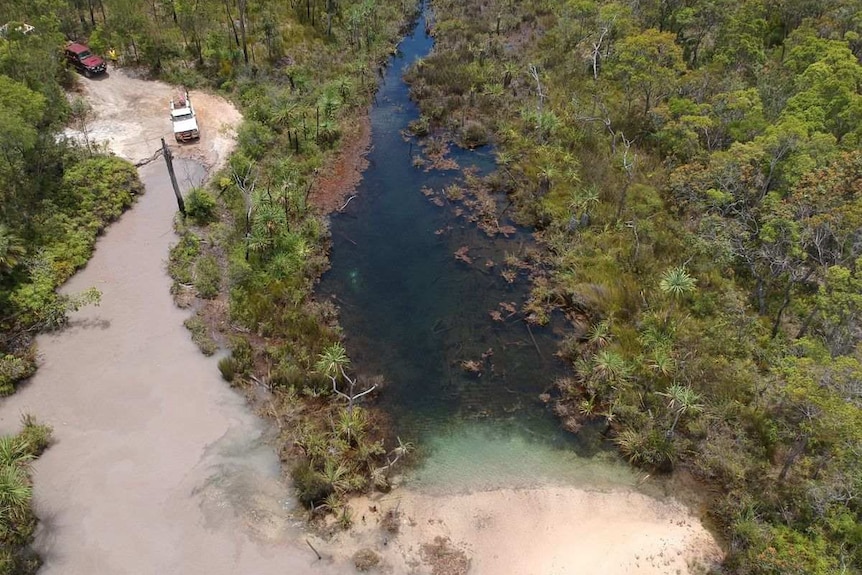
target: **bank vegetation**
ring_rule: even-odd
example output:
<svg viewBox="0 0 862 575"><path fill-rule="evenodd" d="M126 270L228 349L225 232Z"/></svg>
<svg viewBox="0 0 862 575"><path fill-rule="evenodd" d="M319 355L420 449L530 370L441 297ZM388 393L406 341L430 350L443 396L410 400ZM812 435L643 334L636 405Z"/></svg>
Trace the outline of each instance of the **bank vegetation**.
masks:
<svg viewBox="0 0 862 575"><path fill-rule="evenodd" d="M558 352L572 374L553 383L554 410L573 432L587 421L604 421L608 436L632 463L654 471L690 473L700 482L712 516L729 545L722 572L752 574L862 572L862 465L862 298L862 153L862 44L858 2L839 0L820 2L729 2L720 0L514 2L433 0L436 49L408 74L428 132L469 146L491 140L496 147L499 171L480 184L504 195L525 225L532 226L546 256L532 272L533 291L522 312L533 321L544 324L552 314L565 314L572 325Z"/></svg>

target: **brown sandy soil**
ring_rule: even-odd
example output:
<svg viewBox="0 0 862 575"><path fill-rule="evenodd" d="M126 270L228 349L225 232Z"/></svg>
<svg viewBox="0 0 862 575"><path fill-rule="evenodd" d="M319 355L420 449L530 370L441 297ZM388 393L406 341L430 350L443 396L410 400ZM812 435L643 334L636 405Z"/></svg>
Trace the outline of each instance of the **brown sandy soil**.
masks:
<svg viewBox="0 0 862 575"><path fill-rule="evenodd" d="M721 559L722 553L714 539L686 507L672 499L659 500L632 490L592 491L580 488L548 486L536 489L502 489L450 495L430 495L405 488L388 495L354 500L352 505L357 526L351 534L341 535L338 540L349 547L357 545L373 549L382 555L383 572L452 575L462 573L504 575L560 575L591 574L614 575L656 575L697 573L699 568ZM389 510L398 510L397 533L387 530L384 517ZM446 553L435 561L432 550L441 548L444 540ZM469 571L463 571L463 558L469 562Z"/></svg>
<svg viewBox="0 0 862 575"><path fill-rule="evenodd" d="M190 91L190 97L195 109L201 134L200 140L194 143L178 144L174 140L169 113L169 102L179 89L162 82L138 79L132 70L112 67L107 75L93 79L79 78L82 94L91 105L95 116L86 130L91 141L107 144L110 150L117 155L136 163L151 158L160 147L160 138L164 138L177 156L196 160L211 169L219 169L235 146L235 132L242 118L237 109L224 98L196 90ZM65 134L74 138L80 138L82 133L70 128Z"/></svg>
<svg viewBox="0 0 862 575"><path fill-rule="evenodd" d="M322 168L313 186L310 198L311 202L324 213L331 213L342 207L362 179L362 174L368 164L366 157L371 143L371 135L370 120L366 112L358 118L358 123L353 126L352 131L343 135L342 147L336 156Z"/></svg>

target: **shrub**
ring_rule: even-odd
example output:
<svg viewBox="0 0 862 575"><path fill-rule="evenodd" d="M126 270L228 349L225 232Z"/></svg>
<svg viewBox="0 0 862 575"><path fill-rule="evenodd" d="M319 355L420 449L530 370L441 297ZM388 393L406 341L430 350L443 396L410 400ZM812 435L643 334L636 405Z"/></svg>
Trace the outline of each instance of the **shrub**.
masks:
<svg viewBox="0 0 862 575"><path fill-rule="evenodd" d="M487 130L484 125L479 122L473 120L466 122L462 132L462 142L464 146L471 149L483 146L489 142Z"/></svg>
<svg viewBox="0 0 862 575"><path fill-rule="evenodd" d="M86 158L65 171L63 178L64 194L56 200L67 213L74 213L84 221L85 225L101 230L110 222L118 218L133 202L136 195L143 192L143 187L138 177L137 171L133 165L126 161L112 156Z"/></svg>
<svg viewBox="0 0 862 575"><path fill-rule="evenodd" d="M302 389L305 383L307 376L306 371L294 364L279 365L273 372L271 379L272 384L276 387Z"/></svg>
<svg viewBox="0 0 862 575"><path fill-rule="evenodd" d="M291 476L297 491L298 498L304 506L309 507L316 505L323 501L333 492L333 488L313 467L309 461L305 460L295 466L291 472Z"/></svg>
<svg viewBox="0 0 862 575"><path fill-rule="evenodd" d="M236 371L240 373L247 373L253 368L254 362L254 355L252 346L245 338L238 336L231 339L232 349L232 356L236 364Z"/></svg>
<svg viewBox="0 0 862 575"><path fill-rule="evenodd" d="M10 548L3 546L0 550L0 575L35 575L41 565L41 561L36 557L34 553L28 549L14 551Z"/></svg>
<svg viewBox="0 0 862 575"><path fill-rule="evenodd" d="M53 431L51 426L38 423L30 414L23 414L22 419L23 428L18 436L21 441L26 443L28 452L32 457L37 457L43 453L52 442L52 435Z"/></svg>
<svg viewBox="0 0 862 575"><path fill-rule="evenodd" d="M18 435L2 438L6 457L0 465L0 575L34 575L40 566L39 558L26 546L32 541L37 521L31 509L32 489L28 462L43 451L50 442L50 427L36 424L34 420L28 416L23 417L24 428Z"/></svg>
<svg viewBox="0 0 862 575"><path fill-rule="evenodd" d="M199 187L194 187L188 191L185 198L186 214L199 225L205 225L213 220L215 216L216 206L216 199L206 190Z"/></svg>
<svg viewBox="0 0 862 575"><path fill-rule="evenodd" d="M195 267L195 286L200 297L206 299L211 299L216 297L219 292L221 280L221 272L217 259L212 255L204 255L197 260Z"/></svg>
<svg viewBox="0 0 862 575"><path fill-rule="evenodd" d="M184 326L189 330L193 341L204 355L209 356L213 355L218 349L218 345L209 333L209 329L203 319L196 315L184 321Z"/></svg>
<svg viewBox="0 0 862 575"><path fill-rule="evenodd" d="M664 471L669 471L672 467L677 455L674 443L667 434L657 429L624 429L615 440L622 453L626 455L633 464Z"/></svg>
<svg viewBox="0 0 862 575"><path fill-rule="evenodd" d="M275 135L271 129L259 122L252 120L248 120L243 123L238 132L239 148L252 159L256 160L262 158L272 144L275 139Z"/></svg>
<svg viewBox="0 0 862 575"><path fill-rule="evenodd" d="M357 570L361 572L365 572L377 566L380 562L380 556L370 548L364 548L357 551L353 556L353 561Z"/></svg>
<svg viewBox="0 0 862 575"><path fill-rule="evenodd" d="M417 119L412 121L408 124L408 128L409 132L415 136L419 137L423 137L429 135L429 121L427 117L423 116Z"/></svg>
<svg viewBox="0 0 862 575"><path fill-rule="evenodd" d="M180 241L171 248L169 254L168 273L177 283L189 285L193 283L193 264L195 260L200 252L200 238L194 234L187 231L181 235Z"/></svg>
<svg viewBox="0 0 862 575"><path fill-rule="evenodd" d="M228 382L233 382L237 372L237 361L231 356L220 358L218 365L219 370L224 380Z"/></svg>
<svg viewBox="0 0 862 575"><path fill-rule="evenodd" d="M6 355L0 356L0 396L8 395L14 392L14 385L18 382L31 376L36 370L35 355L32 348L23 357L11 355Z"/></svg>

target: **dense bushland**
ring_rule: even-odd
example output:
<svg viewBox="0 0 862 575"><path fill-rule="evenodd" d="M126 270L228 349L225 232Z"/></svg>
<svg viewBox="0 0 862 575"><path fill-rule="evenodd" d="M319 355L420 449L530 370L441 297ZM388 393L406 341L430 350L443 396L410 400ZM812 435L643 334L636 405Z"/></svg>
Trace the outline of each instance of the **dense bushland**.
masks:
<svg viewBox="0 0 862 575"><path fill-rule="evenodd" d="M858 2L593 1L511 3L507 2L434 0L436 50L408 74L423 113L422 126L467 144L484 133L498 146L499 172L483 184L507 194L524 223L535 226L550 268L537 269L525 316L541 323L556 309L570 317L572 328L559 353L571 366L573 375L555 383L556 412L573 431L586 420L600 418L623 453L637 465L664 470L684 468L699 477L712 494L710 507L729 544L725 571L750 574L862 572L862 465L862 355L862 282L862 153L862 67Z"/></svg>
<svg viewBox="0 0 862 575"><path fill-rule="evenodd" d="M55 290L89 259L98 234L130 205L141 188L134 167L118 159L101 154L90 146L68 141L60 135L64 124L82 104L67 100L62 89L74 81L63 66L60 57L63 38L55 21L48 17L30 20L38 26L39 34L22 35L13 30L0 40L0 157L0 301L0 395L13 392L15 383L31 375L36 367L32 337L38 330L62 327L68 312L84 304L98 301L98 291L90 290L80 294L60 295ZM14 14L0 9L0 19Z"/></svg>

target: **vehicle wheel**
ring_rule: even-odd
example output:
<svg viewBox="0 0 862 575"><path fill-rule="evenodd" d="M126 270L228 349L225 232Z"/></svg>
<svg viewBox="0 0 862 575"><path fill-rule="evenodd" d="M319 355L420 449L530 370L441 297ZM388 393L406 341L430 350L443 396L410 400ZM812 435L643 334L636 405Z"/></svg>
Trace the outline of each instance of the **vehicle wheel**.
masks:
<svg viewBox="0 0 862 575"><path fill-rule="evenodd" d="M90 78L92 78L92 73L89 69L85 69L84 72L84 76L89 79Z"/></svg>

